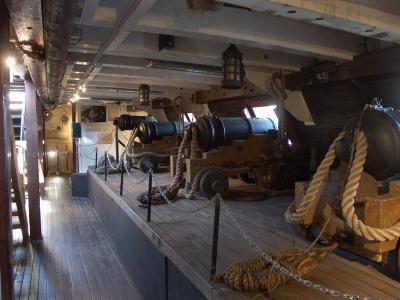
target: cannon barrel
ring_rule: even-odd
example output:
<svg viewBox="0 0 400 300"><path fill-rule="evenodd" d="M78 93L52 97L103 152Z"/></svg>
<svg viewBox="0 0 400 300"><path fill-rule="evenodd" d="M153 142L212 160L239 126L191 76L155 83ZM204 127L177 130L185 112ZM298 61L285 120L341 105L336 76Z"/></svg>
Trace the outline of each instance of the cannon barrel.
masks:
<svg viewBox="0 0 400 300"><path fill-rule="evenodd" d="M133 116L125 114L124 114L122 115L121 115L113 121L113 124L117 126L121 131L128 130L132 130L135 128L142 122L147 118L143 116Z"/></svg>
<svg viewBox="0 0 400 300"><path fill-rule="evenodd" d="M386 179L400 172L400 112L389 108L370 108L365 111L362 118L361 126L366 136L368 144L368 149L364 171L371 175L377 180L381 180ZM336 147L336 153L339 158L344 161L349 161L351 150L354 130L357 126L358 118L354 118L345 126L346 137L339 141Z"/></svg>
<svg viewBox="0 0 400 300"><path fill-rule="evenodd" d="M150 143L154 140L159 140L166 136L172 136L176 134L183 134L183 129L182 124L178 122L163 122L147 121L143 121L139 126L139 138L142 144L146 144Z"/></svg>
<svg viewBox="0 0 400 300"><path fill-rule="evenodd" d="M234 140L246 140L250 135L259 134L266 134L271 130L276 130L274 122L270 119L248 118L241 117L231 118L221 118L213 116L202 116L196 123L199 130L198 134L200 147L205 151L211 150L221 146L229 145Z"/></svg>

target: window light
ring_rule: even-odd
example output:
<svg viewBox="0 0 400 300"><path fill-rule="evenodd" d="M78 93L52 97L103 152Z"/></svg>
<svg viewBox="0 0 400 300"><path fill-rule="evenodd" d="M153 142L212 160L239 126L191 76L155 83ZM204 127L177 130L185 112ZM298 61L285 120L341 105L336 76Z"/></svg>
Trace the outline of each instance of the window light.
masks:
<svg viewBox="0 0 400 300"><path fill-rule="evenodd" d="M187 122L191 123L196 122L196 118L193 113L185 113L184 116L184 121Z"/></svg>
<svg viewBox="0 0 400 300"><path fill-rule="evenodd" d="M254 113L257 118L270 118L274 123L277 129L278 125L278 118L276 113L275 110L277 106L275 105L268 105L270 106L252 107Z"/></svg>
<svg viewBox="0 0 400 300"><path fill-rule="evenodd" d="M247 118L251 118L252 117L248 108L246 106L243 110L243 112L246 117Z"/></svg>

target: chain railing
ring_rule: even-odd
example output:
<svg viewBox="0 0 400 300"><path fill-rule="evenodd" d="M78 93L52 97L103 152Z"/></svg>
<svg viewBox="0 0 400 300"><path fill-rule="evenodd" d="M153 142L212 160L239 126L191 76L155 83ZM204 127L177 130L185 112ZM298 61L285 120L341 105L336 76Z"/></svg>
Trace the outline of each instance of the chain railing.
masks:
<svg viewBox="0 0 400 300"><path fill-rule="evenodd" d="M207 200L207 204L201 207L193 209L184 209L179 207L166 196L166 191L162 189L161 185L158 182L156 178L154 178L154 181L159 193L160 193L168 205L177 211L183 214L197 214L201 211L207 209L205 208L210 208L214 201L214 199ZM211 216L205 216L211 218L213 217Z"/></svg>
<svg viewBox="0 0 400 300"><path fill-rule="evenodd" d="M123 165L127 175L128 175L129 180L135 184L140 184L146 181L148 177L148 175L149 174L145 173L142 178L138 179L135 178L131 172L130 172L128 167L127 166L128 163L125 160Z"/></svg>
<svg viewBox="0 0 400 300"><path fill-rule="evenodd" d="M234 226L234 227L241 236L254 250L257 254L262 257L275 268L281 273L306 287L314 289L324 294L344 299L361 300L374 300L379 298L368 297L346 293L335 289L332 289L303 278L294 272L290 271L289 269L282 265L267 252L262 250L261 248L248 233L248 230L238 222L236 216L232 214L231 210L228 208L223 200L221 200L221 206L224 212L231 220Z"/></svg>

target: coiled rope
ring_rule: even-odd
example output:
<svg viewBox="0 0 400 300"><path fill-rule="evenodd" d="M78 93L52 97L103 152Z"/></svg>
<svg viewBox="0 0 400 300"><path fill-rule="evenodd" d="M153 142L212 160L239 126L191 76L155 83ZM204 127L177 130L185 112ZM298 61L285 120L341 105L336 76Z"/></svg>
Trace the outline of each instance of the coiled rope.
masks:
<svg viewBox="0 0 400 300"><path fill-rule="evenodd" d="M368 145L366 137L363 131L356 129L354 135L355 142L354 145L355 149L354 158L351 163L348 178L346 182L341 203L342 213L346 223L357 235L361 236L370 241L380 241L378 242L390 241L400 237L400 221L389 227L383 228L379 228L366 225L357 215L354 207L355 199L366 159ZM343 131L334 141L330 147L324 159L318 168L299 206L295 208L294 201L288 208L285 214L286 220L291 223L301 223L303 219L307 214L311 208L319 202L317 196L320 190L325 183L329 170L335 158L335 147L338 141L346 135Z"/></svg>
<svg viewBox="0 0 400 300"><path fill-rule="evenodd" d="M228 267L222 275L222 279L227 286L237 291L254 292L267 292L271 296L272 292L279 287L284 285L290 278L263 257L259 257L241 262ZM319 262L327 256L338 245L334 244L328 247L309 249L304 251L296 250L289 250L281 252L277 255L271 258L275 260L283 267L289 271L296 274L301 277L306 277L317 267Z"/></svg>

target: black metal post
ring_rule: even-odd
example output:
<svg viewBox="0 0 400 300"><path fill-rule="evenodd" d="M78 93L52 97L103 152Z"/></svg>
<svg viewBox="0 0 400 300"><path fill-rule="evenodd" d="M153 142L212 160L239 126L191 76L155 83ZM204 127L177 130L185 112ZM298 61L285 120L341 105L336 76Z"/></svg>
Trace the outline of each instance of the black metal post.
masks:
<svg viewBox="0 0 400 300"><path fill-rule="evenodd" d="M107 181L107 151L105 151L104 164L104 180Z"/></svg>
<svg viewBox="0 0 400 300"><path fill-rule="evenodd" d="M152 195L152 169L150 169L149 174L149 178L148 193L147 210L147 222L150 222L151 220L151 213Z"/></svg>
<svg viewBox="0 0 400 300"><path fill-rule="evenodd" d="M119 141L118 126L116 126L115 131L115 139L116 155L116 163L120 162L119 161Z"/></svg>
<svg viewBox="0 0 400 300"><path fill-rule="evenodd" d="M121 173L120 184L120 194L122 197L123 193L123 186L124 170L124 161L122 157L121 161L121 165L120 169Z"/></svg>
<svg viewBox="0 0 400 300"><path fill-rule="evenodd" d="M98 159L98 149L96 146L95 157L95 171L97 169Z"/></svg>
<svg viewBox="0 0 400 300"><path fill-rule="evenodd" d="M217 195L217 197L215 197L215 211L214 215L213 236L212 249L211 268L211 272L210 270L212 280L215 276L216 272L216 268L218 251L218 239L219 229L220 209L220 199Z"/></svg>

